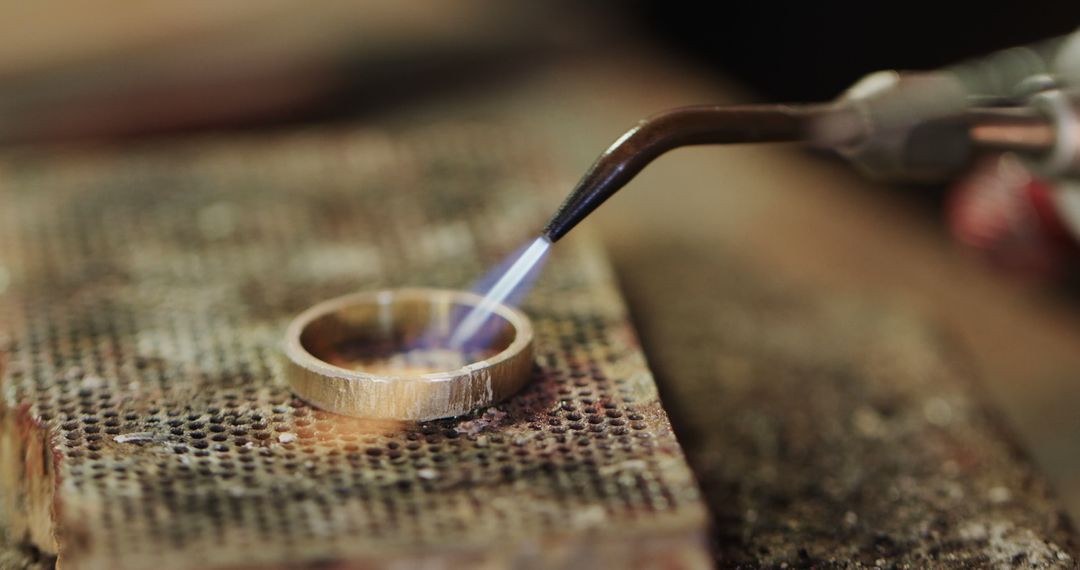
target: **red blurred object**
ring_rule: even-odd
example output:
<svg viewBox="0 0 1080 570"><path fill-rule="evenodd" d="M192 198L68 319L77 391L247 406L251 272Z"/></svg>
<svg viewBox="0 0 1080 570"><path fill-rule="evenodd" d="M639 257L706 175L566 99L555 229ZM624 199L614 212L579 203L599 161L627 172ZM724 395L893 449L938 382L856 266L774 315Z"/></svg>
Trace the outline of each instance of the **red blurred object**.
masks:
<svg viewBox="0 0 1080 570"><path fill-rule="evenodd" d="M959 241L980 252L996 265L1014 273L1050 279L1060 276L1069 265L1080 259L1080 248L1056 197L1055 182L1041 179L1033 173L1014 155L999 154L986 157L977 163L970 172L953 186L947 208L948 222L953 233Z"/></svg>

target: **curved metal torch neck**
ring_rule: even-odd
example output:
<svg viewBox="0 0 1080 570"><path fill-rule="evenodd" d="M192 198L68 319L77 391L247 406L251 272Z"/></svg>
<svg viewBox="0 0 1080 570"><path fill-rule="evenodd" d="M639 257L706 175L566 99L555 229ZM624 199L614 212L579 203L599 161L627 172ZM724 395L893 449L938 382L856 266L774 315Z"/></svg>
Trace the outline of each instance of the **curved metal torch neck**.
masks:
<svg viewBox="0 0 1080 570"><path fill-rule="evenodd" d="M697 106L674 109L646 119L620 137L595 161L562 204L544 229L543 234L553 242L557 241L632 179L646 166L662 154L677 147L693 145L792 141L805 140L811 133L810 121L833 107L828 105L789 106L785 105L753 105L749 106Z"/></svg>

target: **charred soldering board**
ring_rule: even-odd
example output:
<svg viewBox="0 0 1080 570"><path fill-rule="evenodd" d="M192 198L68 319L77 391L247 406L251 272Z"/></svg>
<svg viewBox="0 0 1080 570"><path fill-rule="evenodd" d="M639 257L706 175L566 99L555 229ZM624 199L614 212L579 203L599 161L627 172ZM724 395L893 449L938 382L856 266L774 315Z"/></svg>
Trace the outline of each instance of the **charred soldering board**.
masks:
<svg viewBox="0 0 1080 570"><path fill-rule="evenodd" d="M394 286L463 287L534 233L566 187L529 143L486 127L451 126L393 136L367 132L301 133L270 139L214 139L104 151L8 155L0 165L0 367L3 381L2 459L5 505L14 536L59 559L64 569L289 567L322 563L344 568L434 563L441 567L707 567L705 511L601 252L582 236L562 243L524 309L536 325L537 353L533 381L518 396L468 417L419 424L366 422L321 412L294 398L281 377L280 344L287 321L313 303L348 292Z"/></svg>

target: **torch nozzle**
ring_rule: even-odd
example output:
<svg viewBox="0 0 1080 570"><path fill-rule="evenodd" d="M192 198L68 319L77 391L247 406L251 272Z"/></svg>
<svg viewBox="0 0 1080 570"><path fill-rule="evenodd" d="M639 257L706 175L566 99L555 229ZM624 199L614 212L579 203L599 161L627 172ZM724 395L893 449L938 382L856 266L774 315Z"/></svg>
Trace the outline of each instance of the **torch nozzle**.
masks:
<svg viewBox="0 0 1080 570"><path fill-rule="evenodd" d="M812 121L823 114L836 110L835 105L751 105L747 106L697 106L674 109L644 120L616 140L592 165L544 228L543 234L553 242L557 241L639 173L644 167L669 150L688 145L799 141L808 139L812 134Z"/></svg>

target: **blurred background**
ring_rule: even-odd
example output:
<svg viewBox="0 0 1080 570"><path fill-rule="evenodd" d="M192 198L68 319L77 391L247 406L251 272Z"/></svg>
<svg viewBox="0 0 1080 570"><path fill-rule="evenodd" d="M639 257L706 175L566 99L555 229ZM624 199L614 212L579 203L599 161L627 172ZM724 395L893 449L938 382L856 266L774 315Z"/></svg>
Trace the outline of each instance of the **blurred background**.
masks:
<svg viewBox="0 0 1080 570"><path fill-rule="evenodd" d="M46 0L6 5L0 24L0 141L10 153L29 148L116 146L170 138L314 128L378 127L461 120L501 122L550 141L569 184L607 144L641 117L678 104L829 100L863 75L876 69L931 69L1008 46L1072 32L1080 25L1080 3L1053 1L958 3L920 1L737 3L704 4L681 1L592 2L324 2L314 5L277 0L144 4L117 0L75 4ZM622 236L645 232L679 232L684 239L734 252L777 279L801 287L839 290L886 298L933 318L969 355L985 393L1055 485L1074 517L1080 518L1080 294L1071 276L1080 265L1073 245L1046 247L1041 238L1002 254L984 240L967 239L948 214L959 184L912 187L869 182L839 161L789 148L682 149L652 166L629 191L595 216L618 266L634 263L633 244Z"/></svg>
<svg viewBox="0 0 1080 570"><path fill-rule="evenodd" d="M863 3L837 0L823 6L794 2L764 5L749 2L709 10L694 2L646 0L589 4L461 1L449 6L406 5L392 8L369 2L328 2L315 9L284 2L197 3L182 7L106 0L87 7L54 0L10 7L0 26L4 50L0 53L5 139L152 132L178 128L265 125L285 120L306 121L372 114L381 107L439 95L442 89L464 89L529 71L580 50L652 50L693 66L702 80L734 81L757 101L820 101L832 99L857 78L879 69L932 69L1008 47L1073 32L1080 17L1080 5L1043 0L1024 3L986 2L973 6L928 1ZM50 109L31 122L24 111Z"/></svg>

